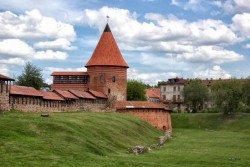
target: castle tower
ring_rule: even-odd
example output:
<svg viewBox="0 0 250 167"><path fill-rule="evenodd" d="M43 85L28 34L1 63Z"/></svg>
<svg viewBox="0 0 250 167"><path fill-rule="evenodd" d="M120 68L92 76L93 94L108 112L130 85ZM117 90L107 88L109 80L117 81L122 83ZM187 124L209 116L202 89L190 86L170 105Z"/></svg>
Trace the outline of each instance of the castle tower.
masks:
<svg viewBox="0 0 250 167"><path fill-rule="evenodd" d="M90 59L86 65L87 70L90 77L88 83L89 89L103 92L105 94L111 97L115 96L117 100L126 100L127 84L127 68L129 68L122 55L113 36L108 23L107 24L99 41Z"/></svg>

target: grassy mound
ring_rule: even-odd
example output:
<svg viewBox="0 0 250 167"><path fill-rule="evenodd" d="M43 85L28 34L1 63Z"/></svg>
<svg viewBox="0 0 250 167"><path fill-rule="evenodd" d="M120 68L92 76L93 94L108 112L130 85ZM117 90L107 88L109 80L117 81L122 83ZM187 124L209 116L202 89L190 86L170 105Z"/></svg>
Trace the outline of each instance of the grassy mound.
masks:
<svg viewBox="0 0 250 167"><path fill-rule="evenodd" d="M202 113L190 114L185 113L181 114L172 114L172 125L175 130L175 128L194 129L198 129L219 130L227 130L234 131L249 132L250 134L250 114L244 114L244 113L232 115L226 115L219 113L214 114L208 113Z"/></svg>
<svg viewBox="0 0 250 167"><path fill-rule="evenodd" d="M168 166L181 167L208 167L212 166L225 167L229 167L233 166L242 167L249 166L250 162L250 114L239 114L234 116L226 117L221 114L172 114L172 118L174 138L170 140L160 148L141 155L131 155L126 153L127 148L139 145L147 146L157 142L158 138L163 133L143 121L135 117L123 114L111 113L51 113L49 118L41 118L39 113L27 113L9 112L0 114L0 166L8 167L19 166L39 166L43 167L56 166L64 167L68 166L101 167L164 167Z"/></svg>
<svg viewBox="0 0 250 167"><path fill-rule="evenodd" d="M1 154L0 166L29 166L83 166L83 164L95 164L95 158L108 156L113 154L117 155L126 153L127 148L139 145L144 145L146 146L158 142L158 138L162 133L143 121L135 117L123 114L113 113L51 113L49 117L41 117L39 113L8 112L0 114L0 127L1 131L0 136L0 156Z"/></svg>

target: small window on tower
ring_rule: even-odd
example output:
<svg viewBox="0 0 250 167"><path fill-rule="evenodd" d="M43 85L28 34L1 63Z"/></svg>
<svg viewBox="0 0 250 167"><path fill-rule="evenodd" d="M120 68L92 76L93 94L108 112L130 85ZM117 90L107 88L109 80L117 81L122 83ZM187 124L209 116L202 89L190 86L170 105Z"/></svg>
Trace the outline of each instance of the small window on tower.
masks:
<svg viewBox="0 0 250 167"><path fill-rule="evenodd" d="M112 78L112 82L116 82L116 77L114 75Z"/></svg>

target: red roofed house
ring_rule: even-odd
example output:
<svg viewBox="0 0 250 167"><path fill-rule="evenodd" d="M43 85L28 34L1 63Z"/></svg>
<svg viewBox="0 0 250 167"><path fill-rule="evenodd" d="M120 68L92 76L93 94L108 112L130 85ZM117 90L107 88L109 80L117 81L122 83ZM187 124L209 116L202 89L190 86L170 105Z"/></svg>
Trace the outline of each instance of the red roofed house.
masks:
<svg viewBox="0 0 250 167"><path fill-rule="evenodd" d="M121 53L111 32L109 25L107 24L99 41L91 57L87 63L85 67L87 68L87 72L54 72L51 74L53 77L53 83L51 86L52 89L69 90L75 89L80 90L92 90L104 93L106 96L114 98L118 100L126 100L127 84L127 70L128 66L123 57Z"/></svg>
<svg viewBox="0 0 250 167"><path fill-rule="evenodd" d="M159 103L161 102L160 89L158 88L148 88L150 89L146 89L146 94L147 100L152 102Z"/></svg>
<svg viewBox="0 0 250 167"><path fill-rule="evenodd" d="M5 110L9 110L9 94L11 81L13 81L15 80L4 75L0 74L0 112Z"/></svg>

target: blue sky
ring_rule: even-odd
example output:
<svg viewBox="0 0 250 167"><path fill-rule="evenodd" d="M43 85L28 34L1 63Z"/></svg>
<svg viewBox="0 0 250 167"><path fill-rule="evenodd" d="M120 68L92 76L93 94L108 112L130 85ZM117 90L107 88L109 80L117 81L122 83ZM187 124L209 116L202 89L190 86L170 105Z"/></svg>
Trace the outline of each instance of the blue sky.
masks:
<svg viewBox="0 0 250 167"><path fill-rule="evenodd" d="M112 0L45 0L41 1L29 0L8 0L0 3L0 73L16 78L21 72L26 61L30 61L42 70L44 79L47 83L51 83L53 78L49 75L54 71L85 71L85 65L92 54L107 21L105 16L110 15L109 24L112 32L125 59L129 65L128 78L135 79L154 85L159 81L174 77L195 78L213 78L248 77L250 70L250 7L247 0L209 0Z"/></svg>

